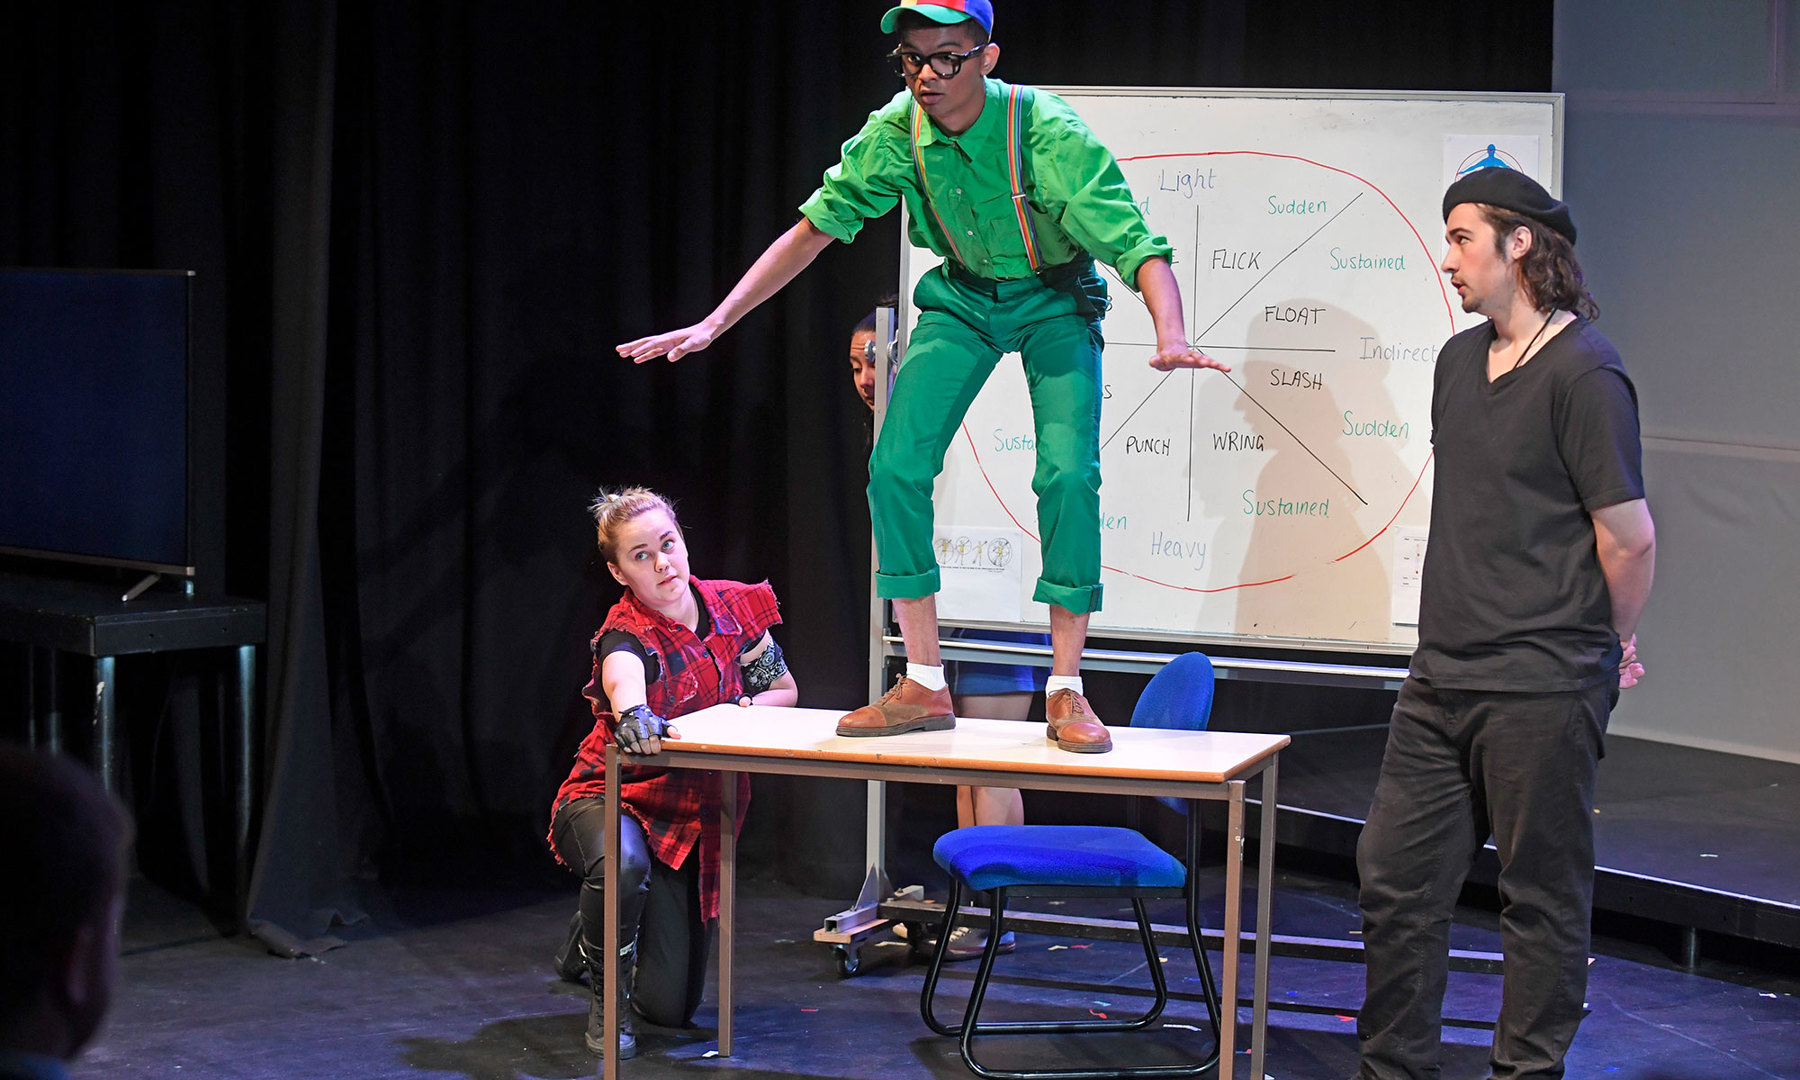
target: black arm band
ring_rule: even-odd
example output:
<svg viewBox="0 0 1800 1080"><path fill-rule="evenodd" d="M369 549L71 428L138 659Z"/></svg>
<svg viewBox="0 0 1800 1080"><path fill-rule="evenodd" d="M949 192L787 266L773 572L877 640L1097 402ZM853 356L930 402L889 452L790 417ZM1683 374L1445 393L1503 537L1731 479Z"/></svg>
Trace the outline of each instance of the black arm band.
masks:
<svg viewBox="0 0 1800 1080"><path fill-rule="evenodd" d="M755 660L744 666L743 674L744 690L747 695L753 696L769 689L788 669L780 646L771 636L765 649Z"/></svg>

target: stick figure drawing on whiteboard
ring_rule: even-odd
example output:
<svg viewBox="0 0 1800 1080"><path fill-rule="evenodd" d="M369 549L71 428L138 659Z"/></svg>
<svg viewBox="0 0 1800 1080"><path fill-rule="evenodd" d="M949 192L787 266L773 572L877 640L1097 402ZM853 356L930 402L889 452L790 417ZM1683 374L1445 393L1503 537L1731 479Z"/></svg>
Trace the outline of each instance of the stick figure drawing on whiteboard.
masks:
<svg viewBox="0 0 1800 1080"><path fill-rule="evenodd" d="M1480 169L1490 167L1516 169L1519 167L1517 160L1511 155L1499 150L1496 143L1489 143L1483 156L1471 162L1466 159L1458 171L1458 177L1466 175Z"/></svg>
<svg viewBox="0 0 1800 1080"><path fill-rule="evenodd" d="M1100 321L1110 303L1093 261L1103 260L1143 295L1156 331L1155 369L1226 367L1189 344L1167 239L1151 231L1114 158L1060 96L990 78L999 59L990 0L907 1L884 14L881 29L898 37L890 59L906 88L873 114L801 209L802 219L770 246L709 317L690 327L621 344L617 352L638 362L699 352L805 268L832 240L850 242L867 222L906 202L912 241L945 257L944 265L921 278L913 299L921 312L870 462L869 498L878 558L877 593L892 601L906 647L907 671L881 700L841 717L837 734L872 737L955 726L939 648L936 597L940 584L932 543L932 490L951 437L1001 355L1020 352L1033 402L1037 467L1034 485L1044 568L1032 596L1049 607L1053 656L1046 709L1053 744L1066 751L1110 751L1112 738L1085 698L1079 667L1090 615L1101 607L1099 501Z"/></svg>

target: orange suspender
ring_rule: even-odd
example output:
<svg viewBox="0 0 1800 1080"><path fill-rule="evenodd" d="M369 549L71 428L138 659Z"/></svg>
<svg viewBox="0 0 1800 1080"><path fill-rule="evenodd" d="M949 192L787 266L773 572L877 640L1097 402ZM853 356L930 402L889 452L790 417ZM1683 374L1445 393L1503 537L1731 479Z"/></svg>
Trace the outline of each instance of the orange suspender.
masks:
<svg viewBox="0 0 1800 1080"><path fill-rule="evenodd" d="M1010 88L1008 120L1008 153L1012 200L1017 216L1029 263L1034 273L1042 268L1034 231L1030 221L1028 204L1023 187L1024 161L1023 135L1025 124L1025 104L1021 97L1021 87L1015 85Z"/></svg>
<svg viewBox="0 0 1800 1080"><path fill-rule="evenodd" d="M1024 188L1025 167L1023 138L1026 119L1025 113L1028 103L1021 93L1022 87L1015 85L1010 88L1007 125L1008 163L1012 202L1016 213L1028 261L1034 272L1041 270L1040 256ZM910 106L911 120L911 149L917 177L925 201L957 262L967 265L958 248L952 232L936 207L926 175L920 145L920 136L927 117L914 101Z"/></svg>

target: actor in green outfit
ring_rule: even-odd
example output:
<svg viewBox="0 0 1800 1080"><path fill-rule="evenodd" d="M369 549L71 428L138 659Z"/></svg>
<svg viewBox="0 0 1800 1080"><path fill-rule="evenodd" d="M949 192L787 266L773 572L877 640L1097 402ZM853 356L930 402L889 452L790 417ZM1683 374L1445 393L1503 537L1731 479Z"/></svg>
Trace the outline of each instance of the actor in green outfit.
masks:
<svg viewBox="0 0 1800 1080"><path fill-rule="evenodd" d="M1060 97L990 78L1001 51L990 39L994 14L989 0L906 1L883 15L882 30L899 36L892 58L907 88L873 114L801 209L802 219L769 247L719 306L697 325L619 345L618 352L637 361L696 353L795 277L833 240L850 242L866 221L885 215L905 199L912 241L943 256L946 262L921 278L913 297L920 314L871 459L869 497L878 557L877 592L893 602L906 647L908 671L881 700L840 719L839 735L883 735L953 727L954 715L940 657L935 598L940 580L932 548L932 493L946 450L967 409L1002 354L1020 352L1035 414L1037 461L1034 481L1044 565L1033 598L1049 606L1054 666L1046 687L1049 737L1064 750L1109 751L1111 738L1084 698L1079 666L1090 614L1101 606L1098 512L1101 318L1109 302L1092 260L1102 258L1141 293L1155 325L1153 368L1226 367L1188 345L1168 240L1150 231L1112 155Z"/></svg>

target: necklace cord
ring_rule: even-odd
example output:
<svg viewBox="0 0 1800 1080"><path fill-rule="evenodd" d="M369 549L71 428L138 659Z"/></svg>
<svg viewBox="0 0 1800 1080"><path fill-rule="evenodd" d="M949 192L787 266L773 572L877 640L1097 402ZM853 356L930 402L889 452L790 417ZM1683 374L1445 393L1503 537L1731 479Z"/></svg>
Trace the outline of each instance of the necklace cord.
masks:
<svg viewBox="0 0 1800 1080"><path fill-rule="evenodd" d="M1508 369L1509 373L1517 368L1523 361L1540 339L1558 310L1553 308L1547 316L1537 332L1521 352L1512 366Z"/></svg>

